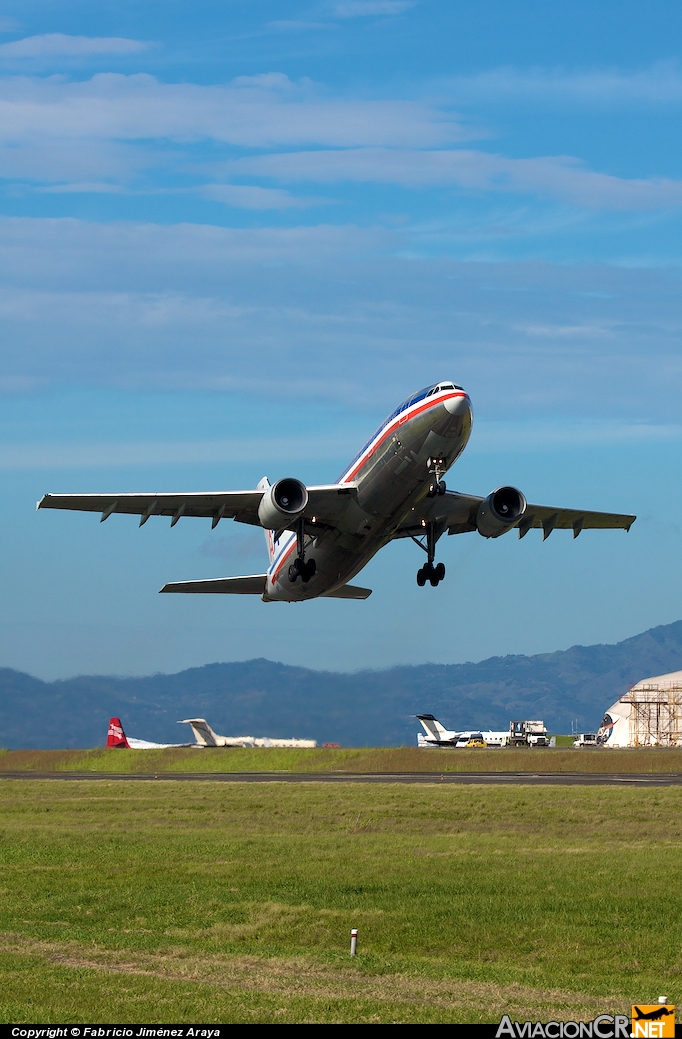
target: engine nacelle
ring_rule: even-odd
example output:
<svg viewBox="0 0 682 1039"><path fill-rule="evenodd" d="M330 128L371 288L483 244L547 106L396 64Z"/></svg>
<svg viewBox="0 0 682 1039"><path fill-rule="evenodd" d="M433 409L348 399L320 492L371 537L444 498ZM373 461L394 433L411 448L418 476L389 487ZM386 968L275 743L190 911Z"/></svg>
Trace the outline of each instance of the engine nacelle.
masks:
<svg viewBox="0 0 682 1039"><path fill-rule="evenodd" d="M516 488L509 486L503 486L494 491L480 504L477 514L476 521L478 532L486 538L495 538L505 533L512 528L525 513L527 506L525 496Z"/></svg>
<svg viewBox="0 0 682 1039"><path fill-rule="evenodd" d="M287 527L302 514L308 504L308 493L304 484L293 478L283 478L267 489L262 497L258 510L259 521L264 528L271 530L280 530Z"/></svg>

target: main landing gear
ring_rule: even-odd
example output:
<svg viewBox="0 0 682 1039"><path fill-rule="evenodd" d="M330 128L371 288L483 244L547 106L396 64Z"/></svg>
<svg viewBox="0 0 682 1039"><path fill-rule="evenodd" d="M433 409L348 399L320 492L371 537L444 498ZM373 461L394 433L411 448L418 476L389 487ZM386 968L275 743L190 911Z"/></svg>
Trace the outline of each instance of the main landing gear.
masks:
<svg viewBox="0 0 682 1039"><path fill-rule="evenodd" d="M316 564L314 559L307 560L298 556L290 566L288 572L289 579L293 584L300 574L303 583L308 583L310 579L316 573Z"/></svg>
<svg viewBox="0 0 682 1039"><path fill-rule="evenodd" d="M443 562L434 565L435 549L437 538L434 525L432 522L426 529L426 545L414 538L413 539L427 554L427 562L417 572L416 579L419 587L424 587L428 579L432 587L435 587L444 579L446 571Z"/></svg>
<svg viewBox="0 0 682 1039"><path fill-rule="evenodd" d="M316 564L315 559L311 558L306 561L305 556L305 543L304 522L301 518L297 532L297 557L289 567L288 572L289 580L294 584L300 575L303 583L308 583L311 578L316 572Z"/></svg>
<svg viewBox="0 0 682 1039"><path fill-rule="evenodd" d="M425 586L427 580L429 580L432 586L436 587L445 576L445 567L442 562L436 565L428 562L417 571L417 584L421 587Z"/></svg>

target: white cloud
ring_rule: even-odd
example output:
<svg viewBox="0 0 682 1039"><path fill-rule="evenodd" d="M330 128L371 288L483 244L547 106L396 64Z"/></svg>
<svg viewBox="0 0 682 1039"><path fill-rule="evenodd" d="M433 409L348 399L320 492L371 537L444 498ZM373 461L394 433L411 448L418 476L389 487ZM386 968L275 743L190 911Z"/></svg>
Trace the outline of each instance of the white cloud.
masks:
<svg viewBox="0 0 682 1039"><path fill-rule="evenodd" d="M299 180L327 183L347 181L390 183L410 188L455 187L471 191L502 193L527 193L559 199L581 207L611 210L644 210L682 206L682 181L663 178L627 179L586 169L579 159L568 156L553 156L523 159L515 159L475 150L448 150L428 151L376 148L295 152L241 159L225 164L225 170L293 181Z"/></svg>
<svg viewBox="0 0 682 1039"><path fill-rule="evenodd" d="M267 23L267 27L278 31L303 31L325 29L331 28L332 24L328 22L325 23L321 22L294 20L276 20Z"/></svg>
<svg viewBox="0 0 682 1039"><path fill-rule="evenodd" d="M168 164L172 158L160 148L155 150L126 142L110 140L89 140L84 138L73 140L45 137L37 134L19 143L10 141L0 142L0 178L46 184L55 183L81 183L86 179L91 182L114 182L125 183L132 177L163 163Z"/></svg>
<svg viewBox="0 0 682 1039"><path fill-rule="evenodd" d="M0 470L68 469L190 464L230 464L238 457L242 463L259 462L284 462L304 458L308 461L332 460L352 455L357 446L349 437L346 443L336 435L319 435L312 442L309 436L299 438L289 437L190 441L105 441L10 443L0 444Z"/></svg>
<svg viewBox="0 0 682 1039"><path fill-rule="evenodd" d="M269 147L316 144L338 147L370 144L427 147L471 138L472 132L464 129L449 115L426 103L397 100L361 100L329 97L322 89L306 80L296 84L281 74L239 78L226 86L204 86L189 84L163 84L145 73L128 76L104 72L85 82L71 83L52 77L48 79L17 77L0 81L0 141L19 142L54 139L127 140L167 139L184 143L208 139L244 147Z"/></svg>
<svg viewBox="0 0 682 1039"><path fill-rule="evenodd" d="M678 423L682 368L679 350L682 310L679 272L527 263L470 263L395 255L409 248L410 238L395 230L324 227L233 229L203 225L91 224L74 219L0 219L0 335L3 345L0 367L0 389L8 392L68 384L175 390L220 389L271 397L343 402L387 411L412 388L446 376L466 386L491 414L582 414L658 423Z"/></svg>
<svg viewBox="0 0 682 1039"><path fill-rule="evenodd" d="M345 0L335 5L334 12L338 17L345 18L373 16L388 16L402 13L416 6L416 0Z"/></svg>
<svg viewBox="0 0 682 1039"><path fill-rule="evenodd" d="M58 33L52 33L32 36L0 45L0 58L11 59L54 57L58 56L71 57L84 57L103 54L110 55L124 55L138 53L149 48L149 43L128 38L75 36Z"/></svg>
<svg viewBox="0 0 682 1039"><path fill-rule="evenodd" d="M634 421L584 421L580 422L563 420L530 422L518 419L504 422L479 421L476 426L476 436L472 439L470 449L473 454L502 453L554 450L558 447L579 448L585 445L659 444L682 441L682 424L657 424Z"/></svg>
<svg viewBox="0 0 682 1039"><path fill-rule="evenodd" d="M512 158L479 150L450 147L482 134L463 128L452 115L424 102L331 97L318 86L305 80L295 83L279 72L238 78L225 86L162 83L145 73L129 76L105 73L84 82L17 77L0 80L0 176L56 185L58 191L81 190L69 184L107 184L112 192L150 169L198 170L187 149L207 138L225 146L268 149L297 148L313 145L320 149L261 155L212 165L230 180L238 174L298 182L336 183L346 181L386 183L417 189L449 187L468 192L534 195L589 209L640 211L672 208L682 205L682 181L662 177L624 178L590 169L571 155ZM292 208L320 204L320 199L298 198L295 192L260 185L210 184L201 189L205 195L244 209Z"/></svg>
<svg viewBox="0 0 682 1039"><path fill-rule="evenodd" d="M454 77L445 82L448 92L459 102L467 101L478 105L488 102L501 103L527 101L554 106L558 103L597 105L601 107L642 105L679 105L682 101L682 70L674 62L658 62L644 69L628 72L611 69L598 69L581 71L553 70L538 67L524 70L511 67L505 67L465 77Z"/></svg>
<svg viewBox="0 0 682 1039"><path fill-rule="evenodd" d="M251 210L271 210L295 208L304 208L324 204L329 204L330 200L296 196L282 189L265 188L257 186L229 184L208 184L196 190L203 196L236 208Z"/></svg>
<svg viewBox="0 0 682 1039"><path fill-rule="evenodd" d="M120 194L122 190L119 185L102 182L73 182L75 183L58 184L43 186L37 189L42 193L63 194L83 194L87 193L98 194Z"/></svg>

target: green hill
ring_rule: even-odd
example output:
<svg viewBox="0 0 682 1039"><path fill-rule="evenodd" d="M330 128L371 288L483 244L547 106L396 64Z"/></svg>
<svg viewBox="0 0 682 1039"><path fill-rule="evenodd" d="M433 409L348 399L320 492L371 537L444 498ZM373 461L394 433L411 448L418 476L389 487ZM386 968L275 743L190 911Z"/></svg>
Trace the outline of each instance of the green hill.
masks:
<svg viewBox="0 0 682 1039"><path fill-rule="evenodd" d="M682 620L669 625L658 627L614 645L574 646L570 650L531 656L515 655L456 665L431 664L349 673L315 671L260 659L241 662L211 664L170 675L160 674L142 677L83 676L49 683L10 669L0 669L0 745L12 748L88 747L104 743L109 716L120 716L129 734L161 742L191 739L190 729L176 725L178 718L205 716L217 732L285 737L294 736L361 746L413 744L418 725L413 715L429 711L453 727L507 728L511 717L542 717L552 731L567 732L576 717L581 729L595 729L607 707L633 683L641 678L682 668Z"/></svg>

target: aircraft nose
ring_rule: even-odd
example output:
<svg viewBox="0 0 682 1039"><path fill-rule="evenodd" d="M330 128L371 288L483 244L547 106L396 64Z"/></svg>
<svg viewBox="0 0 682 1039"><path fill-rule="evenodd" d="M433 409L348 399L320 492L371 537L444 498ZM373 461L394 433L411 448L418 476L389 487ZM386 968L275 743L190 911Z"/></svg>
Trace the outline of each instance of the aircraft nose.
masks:
<svg viewBox="0 0 682 1039"><path fill-rule="evenodd" d="M449 397L442 404L451 416L462 416L471 411L471 406L469 398L466 394Z"/></svg>

